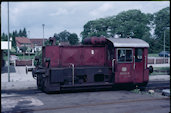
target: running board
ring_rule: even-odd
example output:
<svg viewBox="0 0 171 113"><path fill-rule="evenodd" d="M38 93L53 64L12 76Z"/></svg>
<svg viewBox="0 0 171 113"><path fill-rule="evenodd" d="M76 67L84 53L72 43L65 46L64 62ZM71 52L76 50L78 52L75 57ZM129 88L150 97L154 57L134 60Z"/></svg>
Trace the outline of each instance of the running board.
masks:
<svg viewBox="0 0 171 113"><path fill-rule="evenodd" d="M62 85L61 88L63 90L76 89L91 89L94 88L92 89L97 88L109 88L113 87L111 86L115 84L111 83L105 82L106 83L102 82L104 83L88 83L82 84L68 85Z"/></svg>

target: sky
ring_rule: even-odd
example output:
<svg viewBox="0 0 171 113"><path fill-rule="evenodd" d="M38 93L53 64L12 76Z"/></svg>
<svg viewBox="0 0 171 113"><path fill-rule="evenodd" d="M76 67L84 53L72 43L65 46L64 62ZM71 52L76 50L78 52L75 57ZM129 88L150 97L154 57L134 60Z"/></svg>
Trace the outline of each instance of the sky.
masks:
<svg viewBox="0 0 171 113"><path fill-rule="evenodd" d="M19 31L19 29L21 29L26 28L28 35L29 38L42 38L43 36L43 28L42 24L45 24L44 29L44 37L46 38L53 37L54 33L59 33L65 30L69 31L71 33L76 33L80 39L81 41L80 34L83 30L83 27L88 21L115 15L123 11L126 11L132 9L137 9L144 13L154 13L166 7L170 6L170 1L93 1L95 2L87 1L81 1L79 2L75 1L69 2L65 1L61 2L9 2L9 12L10 32L11 32L15 30ZM7 32L7 28L8 24L7 19L8 21L7 10L7 2L1 2L1 33L5 32L6 34Z"/></svg>

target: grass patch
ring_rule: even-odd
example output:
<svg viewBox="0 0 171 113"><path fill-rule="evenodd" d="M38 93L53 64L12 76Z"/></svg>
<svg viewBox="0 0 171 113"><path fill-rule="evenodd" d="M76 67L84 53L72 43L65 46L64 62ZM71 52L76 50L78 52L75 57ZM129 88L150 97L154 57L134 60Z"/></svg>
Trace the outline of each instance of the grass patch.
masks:
<svg viewBox="0 0 171 113"><path fill-rule="evenodd" d="M148 57L159 57L159 55L157 54L148 54Z"/></svg>
<svg viewBox="0 0 171 113"><path fill-rule="evenodd" d="M18 56L21 61L23 59L28 60L36 58L35 57L35 55L29 55L31 56L27 55L23 55L25 56Z"/></svg>
<svg viewBox="0 0 171 113"><path fill-rule="evenodd" d="M31 56L27 55L23 55L25 56L18 55L20 56L16 55L19 57L19 60L25 59L26 60L34 59L35 57L35 55L29 55ZM3 56L3 58L6 62L8 60L8 56Z"/></svg>
<svg viewBox="0 0 171 113"><path fill-rule="evenodd" d="M152 75L161 75L170 74L170 67L153 67L153 73L149 74ZM156 70L158 71L155 71Z"/></svg>

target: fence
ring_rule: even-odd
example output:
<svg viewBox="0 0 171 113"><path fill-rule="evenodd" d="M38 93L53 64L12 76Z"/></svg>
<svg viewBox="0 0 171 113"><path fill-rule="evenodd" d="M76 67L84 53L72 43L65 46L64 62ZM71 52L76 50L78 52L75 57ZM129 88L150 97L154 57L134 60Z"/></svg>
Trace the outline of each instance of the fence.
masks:
<svg viewBox="0 0 171 113"><path fill-rule="evenodd" d="M148 60L148 64L170 64L170 57L168 58L164 58L166 59L157 57L152 57L150 58L149 56Z"/></svg>
<svg viewBox="0 0 171 113"><path fill-rule="evenodd" d="M30 60L15 60L15 61L14 65L17 66L27 66L25 65L29 66L33 66L34 64L34 59Z"/></svg>

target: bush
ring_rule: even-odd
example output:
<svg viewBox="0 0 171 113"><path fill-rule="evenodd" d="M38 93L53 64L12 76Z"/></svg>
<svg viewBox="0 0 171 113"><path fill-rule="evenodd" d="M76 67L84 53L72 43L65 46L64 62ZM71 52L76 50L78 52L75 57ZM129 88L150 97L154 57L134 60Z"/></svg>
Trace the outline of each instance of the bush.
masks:
<svg viewBox="0 0 171 113"><path fill-rule="evenodd" d="M42 51L38 51L35 56L36 59L36 57L39 58L39 64L42 65ZM36 66L37 65L37 61L34 60L34 65Z"/></svg>

